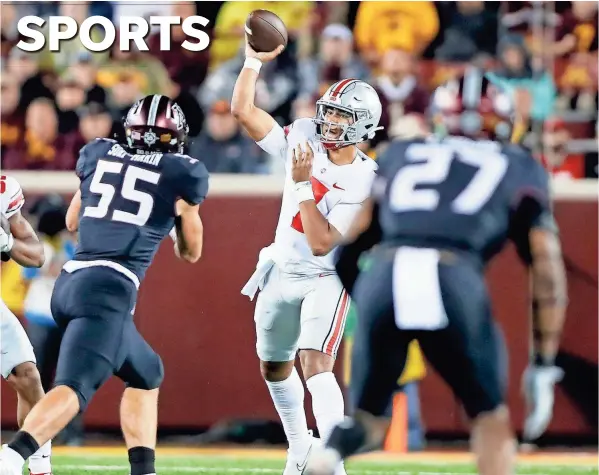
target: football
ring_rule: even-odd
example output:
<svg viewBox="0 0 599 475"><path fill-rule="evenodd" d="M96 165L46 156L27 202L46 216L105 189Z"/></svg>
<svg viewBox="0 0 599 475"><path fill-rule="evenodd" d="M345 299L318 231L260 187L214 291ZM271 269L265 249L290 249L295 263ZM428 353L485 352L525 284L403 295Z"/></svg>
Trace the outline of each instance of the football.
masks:
<svg viewBox="0 0 599 475"><path fill-rule="evenodd" d="M245 24L245 30L247 34L249 45L257 52L269 52L274 50L280 45L287 46L288 38L288 32L282 20L275 14L266 10L255 10L249 14Z"/></svg>

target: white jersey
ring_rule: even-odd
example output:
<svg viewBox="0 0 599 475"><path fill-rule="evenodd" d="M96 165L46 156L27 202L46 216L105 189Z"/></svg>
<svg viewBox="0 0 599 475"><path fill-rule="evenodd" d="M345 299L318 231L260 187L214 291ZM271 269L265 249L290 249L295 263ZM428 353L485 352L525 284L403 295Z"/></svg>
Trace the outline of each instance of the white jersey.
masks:
<svg viewBox="0 0 599 475"><path fill-rule="evenodd" d="M343 235L347 233L363 202L368 198L377 167L376 162L359 151L353 163L341 166L336 165L329 160L325 149L316 136L316 126L311 119L300 119L284 129L277 124L258 145L269 154L278 156L285 161L286 175L281 209L273 247L273 259L277 266L286 272L310 275L335 272L333 252L323 256L314 256L303 231L298 202L294 195L294 183L291 176L291 168L292 152L298 143L304 148L307 141L314 152L314 160L311 180L316 206L326 219Z"/></svg>
<svg viewBox="0 0 599 475"><path fill-rule="evenodd" d="M3 175L0 178L0 194L1 206L0 210L5 217L9 218L19 211L23 206L25 201L22 189L18 182L14 178Z"/></svg>
<svg viewBox="0 0 599 475"><path fill-rule="evenodd" d="M28 362L36 362L34 352L24 329L17 318L8 308L3 301L0 301L0 349L3 356L0 359L0 373L5 379L8 378L14 368L23 363ZM3 175L0 178L0 211L5 217L9 218L19 211L22 207L24 203L24 196L21 188L18 182L13 178Z"/></svg>

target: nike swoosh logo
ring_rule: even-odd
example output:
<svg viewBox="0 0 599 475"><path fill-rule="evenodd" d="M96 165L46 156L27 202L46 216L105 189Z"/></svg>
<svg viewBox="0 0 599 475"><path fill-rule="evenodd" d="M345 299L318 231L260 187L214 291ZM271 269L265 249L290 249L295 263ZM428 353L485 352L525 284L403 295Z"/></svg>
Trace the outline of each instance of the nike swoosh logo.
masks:
<svg viewBox="0 0 599 475"><path fill-rule="evenodd" d="M333 183L333 188L334 188L345 191L345 189L338 186L336 182L334 185Z"/></svg>
<svg viewBox="0 0 599 475"><path fill-rule="evenodd" d="M302 464L296 464L296 467L300 474L303 474L306 468L307 462L311 452L312 446L311 446Z"/></svg>

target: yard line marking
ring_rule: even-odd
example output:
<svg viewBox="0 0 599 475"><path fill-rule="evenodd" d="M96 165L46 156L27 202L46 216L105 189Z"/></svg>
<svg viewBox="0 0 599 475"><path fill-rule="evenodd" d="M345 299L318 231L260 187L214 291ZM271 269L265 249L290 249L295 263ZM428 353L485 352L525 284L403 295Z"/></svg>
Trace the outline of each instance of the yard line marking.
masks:
<svg viewBox="0 0 599 475"><path fill-rule="evenodd" d="M157 466L158 471L166 471L186 473L250 473L258 474L280 473L281 468L248 468L226 467L197 467L175 466ZM476 473L464 472L434 472L414 470L413 471L381 470L362 470L357 468L353 469L363 475L412 475L416 474L423 475L477 475ZM53 464L54 469L70 470L105 471L120 471L129 470L129 465L73 465ZM543 467L544 471L551 473L563 472L564 467ZM572 467L578 472L588 472L594 469L593 467ZM518 475L533 475L535 474L523 474ZM354 470L350 467L350 472Z"/></svg>

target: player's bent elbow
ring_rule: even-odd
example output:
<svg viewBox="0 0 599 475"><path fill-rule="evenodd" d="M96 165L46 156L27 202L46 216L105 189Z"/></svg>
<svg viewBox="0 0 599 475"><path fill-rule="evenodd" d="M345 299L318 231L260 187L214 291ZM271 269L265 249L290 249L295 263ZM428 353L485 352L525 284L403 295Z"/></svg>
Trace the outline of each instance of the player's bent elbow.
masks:
<svg viewBox="0 0 599 475"><path fill-rule="evenodd" d="M186 261L190 263L195 263L201 258L202 254L202 250L201 248L199 249L194 251L188 250L182 253L181 254L181 258Z"/></svg>
<svg viewBox="0 0 599 475"><path fill-rule="evenodd" d="M250 104L236 104L234 100L231 106L231 113L236 120L243 125L247 123L250 119L251 115L252 107Z"/></svg>
<svg viewBox="0 0 599 475"><path fill-rule="evenodd" d="M68 220L66 222L66 227L69 232L76 232L78 229L78 224L76 221Z"/></svg>
<svg viewBox="0 0 599 475"><path fill-rule="evenodd" d="M181 256L184 261L191 263L195 263L200 259L201 255L189 254L184 254Z"/></svg>
<svg viewBox="0 0 599 475"><path fill-rule="evenodd" d="M331 247L324 245L312 245L311 248L312 254L317 257L321 257L326 255L331 251Z"/></svg>

